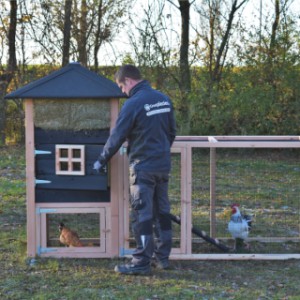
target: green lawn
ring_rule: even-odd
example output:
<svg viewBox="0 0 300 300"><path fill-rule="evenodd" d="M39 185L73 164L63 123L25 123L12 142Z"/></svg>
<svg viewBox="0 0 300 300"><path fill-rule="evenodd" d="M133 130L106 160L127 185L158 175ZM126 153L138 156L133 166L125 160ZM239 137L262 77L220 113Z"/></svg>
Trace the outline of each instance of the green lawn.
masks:
<svg viewBox="0 0 300 300"><path fill-rule="evenodd" d="M113 269L116 264L123 263L122 259L68 259L36 258L35 262L26 258L26 222L25 181L25 164L23 147L0 147L0 299L133 299L237 299L300 299L300 260L278 261L172 261L172 270L165 271L153 269L152 276L124 276L116 274ZM233 200L239 200L243 208L255 213L254 235L266 234L266 228L272 221L288 227L293 227L289 220L295 210L299 214L299 185L293 185L299 178L299 164L294 166L294 159L286 160L286 163L275 163L274 157L269 160L277 171L275 178L266 169L263 155L252 163L255 170L264 175L264 179L259 186L254 189L251 184L256 177L248 167L249 163L242 166L238 165L243 154L225 157L218 167L218 182L222 187L217 193L219 203L218 212L218 226L222 227L228 221L223 217L223 210ZM200 175L200 179L195 175L193 193L194 218L198 225L206 224L207 212L203 209L208 206L207 173L207 160L199 156L195 163L195 172ZM246 170L250 178L241 178L241 170ZM171 196L178 197L175 187L171 188ZM202 171L198 173L198 164L203 166ZM292 229L299 230L299 215L296 227ZM228 174L237 174L229 179ZM279 217L284 214L284 221ZM249 183L249 187L243 188Z"/></svg>

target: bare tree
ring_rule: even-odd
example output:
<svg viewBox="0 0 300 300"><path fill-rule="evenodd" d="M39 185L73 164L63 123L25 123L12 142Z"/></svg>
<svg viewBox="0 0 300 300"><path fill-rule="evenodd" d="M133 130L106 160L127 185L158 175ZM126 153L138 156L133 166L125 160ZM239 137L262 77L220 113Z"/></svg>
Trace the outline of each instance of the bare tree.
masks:
<svg viewBox="0 0 300 300"><path fill-rule="evenodd" d="M105 34L101 34L102 30L102 26L104 10L103 4L104 5L102 0L100 0L98 6L97 26L95 37L94 56L95 68L97 71L99 63L98 60L98 53L102 43L107 37L108 36L102 36ZM109 34L108 31L107 34Z"/></svg>
<svg viewBox="0 0 300 300"><path fill-rule="evenodd" d="M279 59L281 50L279 50L284 48L282 44L278 40L278 35L282 35L280 36L283 37L283 33L280 27L280 22L282 17L286 14L286 10L290 1L291 0L274 0L274 18L272 23L269 46L267 53L268 57L267 58L266 72L269 84L273 87L274 91L277 89L276 70L273 69L277 68L276 63ZM284 52L286 51L281 51Z"/></svg>
<svg viewBox="0 0 300 300"><path fill-rule="evenodd" d="M185 1L179 0L179 8L181 15L181 33L180 56L179 62L180 72L180 78L182 90L186 93L190 92L191 88L190 68L189 61L189 38L190 16L190 4L189 0Z"/></svg>
<svg viewBox="0 0 300 300"><path fill-rule="evenodd" d="M62 52L63 52L62 62L62 66L64 66L69 63L70 53L70 49L71 29L71 22L72 4L72 0L65 0L65 10L64 8L65 14L64 19L63 38L63 48Z"/></svg>
<svg viewBox="0 0 300 300"><path fill-rule="evenodd" d="M230 31L232 30L232 26L235 14L239 8L240 8L249 0L244 0L239 3L239 1L238 0L234 0L232 4L231 8L227 22L225 32L222 38L222 41L219 48L217 52L216 61L212 72L211 77L212 82L216 81L219 82L221 78L223 68L226 56L226 48L229 42L230 36Z"/></svg>
<svg viewBox="0 0 300 300"><path fill-rule="evenodd" d="M169 92L178 94L180 101L176 102L177 117L182 119L180 133L188 133L190 124L189 111L189 95L191 91L191 83L189 57L189 44L190 10L191 2L188 0L183 1L179 0L175 2L170 0L166 1L157 0L150 3L143 8L143 17L140 22L135 22L136 18L132 15L132 24L134 24L135 30L128 33L139 65L146 65L151 67L152 70L158 70L155 72L156 78L152 78L157 88L163 88L166 79L171 80L175 83L178 88L175 92L169 91ZM178 44L171 43L170 37L175 29L168 27L167 20L172 18L171 14L167 11L166 2L171 3L170 7L174 7L180 12L181 20L181 29L178 35ZM174 63L179 68L174 68ZM137 39L136 30L139 34ZM176 57L176 61L172 58ZM141 16L141 11L138 15Z"/></svg>
<svg viewBox="0 0 300 300"><path fill-rule="evenodd" d="M87 50L88 44L87 45L88 36L88 19L87 21L88 14L88 10L87 1L85 0L81 0L81 4L80 2L79 4L77 0L74 0L74 6L73 17L74 21L73 32L73 36L77 43L78 60L83 66L87 66L88 54L87 55L88 48Z"/></svg>
<svg viewBox="0 0 300 300"><path fill-rule="evenodd" d="M91 49L93 49L93 54L95 70L97 70L99 66L99 52L101 47L106 43L108 44L112 42L115 37L119 32L120 28L125 25L124 20L124 16L126 16L128 8L130 10L130 3L134 1L130 0L131 1L124 0L99 0L95 9L95 15L91 18L97 21L94 23L93 32L93 36L90 42L91 44Z"/></svg>
<svg viewBox="0 0 300 300"><path fill-rule="evenodd" d="M8 40L8 62L6 70L3 71L2 74L0 72L0 134L1 142L5 144L5 129L6 119L4 95L6 94L7 88L14 76L14 71L15 73L17 67L16 60L16 48L15 43L16 39L17 17L17 1L11 0L10 3L10 8L9 27L7 36Z"/></svg>
<svg viewBox="0 0 300 300"><path fill-rule="evenodd" d="M138 65L148 67L159 70L157 75L163 75L160 70L163 68L165 72L169 72L168 68L171 64L171 52L168 31L165 23L164 12L165 5L164 1L153 1L143 8L143 10L139 12L139 16L144 16L139 19L136 15L132 14L129 18L134 29L128 31L129 38L135 55L135 60ZM179 84L179 79L172 73L168 74ZM157 80L157 87L159 88L163 85L163 81Z"/></svg>
<svg viewBox="0 0 300 300"><path fill-rule="evenodd" d="M274 50L276 42L276 36L279 24L280 16L280 2L279 0L275 0L274 6L275 14L274 20L272 25L272 29L270 43L270 55L272 59L274 53L273 49Z"/></svg>
<svg viewBox="0 0 300 300"><path fill-rule="evenodd" d="M39 59L48 64L57 64L62 61L61 55L62 47L62 34L61 34L63 26L62 18L63 10L63 5L60 1L58 8L55 1L29 1L25 0L22 2L23 12L28 17L25 27L27 38L34 43L34 47L30 51L32 60ZM61 30L57 30L58 27Z"/></svg>
<svg viewBox="0 0 300 300"><path fill-rule="evenodd" d="M219 83L222 77L223 68L226 61L230 38L233 30L233 25L234 19L238 10L250 0L232 0L232 4L224 21L222 19L226 13L222 11L222 5L226 4L224 0L207 0L208 7L207 11L205 7L198 8L198 12L201 19L202 17L201 26L204 21L202 20L208 20L208 28L209 36L205 31L203 32L197 31L198 34L206 44L206 50L208 54L205 59L208 65L209 73L209 86L211 90L214 85Z"/></svg>
<svg viewBox="0 0 300 300"><path fill-rule="evenodd" d="M132 0L66 0L62 1L58 0L49 1L39 0L35 1L23 0L24 12L27 16L32 16L26 21L25 30L28 37L34 44L34 50L31 51L33 58L41 60L49 64L66 64L71 59L80 61L84 65L100 64L98 56L101 46L112 41L117 34L124 21L123 17L127 12L127 8Z"/></svg>
<svg viewBox="0 0 300 300"><path fill-rule="evenodd" d="M87 30L88 26L87 21L88 9L86 0L82 0L81 3L79 22L79 23L78 40L77 38L78 43L79 63L80 61L83 66L87 66L87 42L88 34Z"/></svg>
<svg viewBox="0 0 300 300"><path fill-rule="evenodd" d="M10 13L10 21L8 37L9 52L8 67L8 71L11 75L11 79L13 77L13 73L16 69L17 64L16 61L16 44L15 46L16 41L16 37L17 19L17 1L16 1L11 0L10 3L11 8Z"/></svg>
<svg viewBox="0 0 300 300"><path fill-rule="evenodd" d="M189 37L190 19L190 10L191 4L189 0L178 0L179 6L178 8L171 0L168 1L179 9L181 17L181 39L180 43L179 64L179 87L181 94L181 100L180 105L176 108L180 111L182 120L181 122L182 126L181 131L182 134L188 134L190 127L189 98L189 94L191 91L191 79L189 59L189 47L190 41Z"/></svg>
<svg viewBox="0 0 300 300"><path fill-rule="evenodd" d="M183 134L188 134L190 128L190 124L188 96L191 90L191 80L189 60L189 38L190 16L190 4L189 0L185 1L179 0L179 8L181 15L181 33L180 56L179 62L180 76L181 103L182 123L182 130L181 130Z"/></svg>

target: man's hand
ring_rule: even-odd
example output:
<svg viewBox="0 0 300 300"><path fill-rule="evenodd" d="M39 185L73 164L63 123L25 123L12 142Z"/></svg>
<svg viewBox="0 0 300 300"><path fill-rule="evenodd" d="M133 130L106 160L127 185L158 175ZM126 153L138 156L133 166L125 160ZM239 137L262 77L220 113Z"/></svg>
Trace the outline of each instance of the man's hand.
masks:
<svg viewBox="0 0 300 300"><path fill-rule="evenodd" d="M106 171L106 167L105 165L101 165L101 163L97 160L94 164L93 169L97 171L99 173L101 171L107 172Z"/></svg>

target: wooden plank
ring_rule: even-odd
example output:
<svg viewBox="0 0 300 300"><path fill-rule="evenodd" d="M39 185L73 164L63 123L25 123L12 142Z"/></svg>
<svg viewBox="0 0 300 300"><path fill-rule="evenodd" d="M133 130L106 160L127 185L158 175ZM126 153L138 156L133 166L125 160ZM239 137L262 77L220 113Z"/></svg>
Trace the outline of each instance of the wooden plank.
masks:
<svg viewBox="0 0 300 300"><path fill-rule="evenodd" d="M269 141L298 141L300 140L300 136L212 136L215 138L219 141ZM208 141L208 136L176 136L175 142L180 141L184 141L188 142L193 141Z"/></svg>
<svg viewBox="0 0 300 300"><path fill-rule="evenodd" d="M37 127L34 129L35 141L36 145L45 144L105 144L108 138L109 134L109 128L105 129L81 130L82 131L60 130L45 130Z"/></svg>
<svg viewBox="0 0 300 300"><path fill-rule="evenodd" d="M111 258L112 256L110 253L100 252L97 247L89 247L93 249L89 250L88 247L82 247L83 251L79 251L79 247L76 247L77 251L71 251L68 249L75 249L73 248L65 247L62 249L54 248L55 252L44 253L40 255L43 257L62 258Z"/></svg>
<svg viewBox="0 0 300 300"><path fill-rule="evenodd" d="M48 224L47 219L47 215L45 214L39 214L41 215L37 216L37 220L38 218L39 220L40 221L35 224L41 223L40 224L41 227L37 229L40 235L40 243L41 244L37 243L37 247L43 247L43 248L47 247L47 226Z"/></svg>
<svg viewBox="0 0 300 300"><path fill-rule="evenodd" d="M247 243L256 242L268 244L273 243L284 243L288 242L295 243L300 243L300 238L298 237L248 237L247 239ZM217 238L220 242L221 243L233 242L233 238L231 237L217 237ZM206 241L202 239L199 239L195 237L194 239L193 237L193 243L197 244L201 244L206 243Z"/></svg>
<svg viewBox="0 0 300 300"><path fill-rule="evenodd" d="M35 226L36 232L36 247L35 247L36 249L42 245L42 233L41 235L42 230L42 226L43 222L40 217L36 217L36 222Z"/></svg>
<svg viewBox="0 0 300 300"><path fill-rule="evenodd" d="M288 254L252 254L199 254L188 254L184 255L180 254L175 254L175 253L170 256L171 261L172 260L283 260L296 259L300 259L300 254L294 254L296 253Z"/></svg>
<svg viewBox="0 0 300 300"><path fill-rule="evenodd" d="M80 208L86 208L91 209L96 208L94 209L105 207L105 208L110 207L110 203L79 203L73 202L75 203L54 203L56 204L50 203L40 203L36 204L36 208L38 209L47 208L51 209L54 208L75 208L73 207Z"/></svg>
<svg viewBox="0 0 300 300"><path fill-rule="evenodd" d="M173 143L174 147L180 147L180 144L185 143L181 146L188 145L188 144L195 148L284 148L282 149L289 148L300 148L300 141L250 141L246 140L248 141L221 141L217 142L197 141L183 141L185 142L178 141Z"/></svg>
<svg viewBox="0 0 300 300"><path fill-rule="evenodd" d="M35 172L34 149L34 118L33 99L25 99L25 135L26 157L26 187L27 209L27 255L30 257L34 257L36 254L36 227L35 220L36 222L35 209Z"/></svg>
<svg viewBox="0 0 300 300"><path fill-rule="evenodd" d="M186 152L186 231L185 233L187 246L186 251L187 254L192 253L192 147L187 147Z"/></svg>
<svg viewBox="0 0 300 300"><path fill-rule="evenodd" d="M113 251L112 250L112 233L111 214L111 207L109 206L108 205L105 209L105 227L103 228L103 232L105 239L105 253L109 254L112 258L113 255L111 254L115 252Z"/></svg>
<svg viewBox="0 0 300 300"><path fill-rule="evenodd" d="M119 211L124 213L119 215L120 219L119 230L120 233L119 240L120 247L122 247L126 249L129 249L130 227L130 222L129 211L130 207L129 194L129 163L127 155L123 155L123 201L120 201L119 206Z"/></svg>
<svg viewBox="0 0 300 300"><path fill-rule="evenodd" d="M70 203L74 202L76 203L81 202L85 203L90 202L110 202L110 189L103 191L98 191L76 190L57 190L53 189L53 190L38 188L40 189L36 189L35 194L36 203L62 203L60 202Z"/></svg>
<svg viewBox="0 0 300 300"><path fill-rule="evenodd" d="M44 183L36 185L36 189L45 189L49 190L53 189L60 190L58 189L67 190L87 190L103 191L107 190L107 186L108 180L106 174L100 174L97 176L68 176L60 175L62 176L50 175L38 175L37 179L50 181L52 183Z"/></svg>
<svg viewBox="0 0 300 300"><path fill-rule="evenodd" d="M123 201L123 175L122 177L123 171L123 160L118 151L113 157L110 162L110 186L115 188L111 188L111 234L114 238L111 241L111 256L119 256L119 250L120 246L119 242L120 226L119 220L120 218L119 209L119 205L120 201ZM119 111L119 99L110 99L111 111L111 117L110 130L112 130L115 126Z"/></svg>
<svg viewBox="0 0 300 300"><path fill-rule="evenodd" d="M216 213L215 209L216 203L215 204L216 198L216 149L214 148L210 148L210 236L213 238L217 237L216 236Z"/></svg>

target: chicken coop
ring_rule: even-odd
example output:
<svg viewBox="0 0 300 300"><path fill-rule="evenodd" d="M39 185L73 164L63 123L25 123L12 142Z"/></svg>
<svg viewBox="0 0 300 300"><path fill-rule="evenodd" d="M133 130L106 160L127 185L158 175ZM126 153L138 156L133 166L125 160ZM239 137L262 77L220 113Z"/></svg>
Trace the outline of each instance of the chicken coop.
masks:
<svg viewBox="0 0 300 300"><path fill-rule="evenodd" d="M112 159L107 173L96 173L93 169L93 164L100 153L116 120L119 109L119 99L125 96L114 82L85 68L78 63L71 63L66 66L9 94L5 98L17 98L24 99L25 113L26 155L27 233L27 252L29 257L39 256L72 257L108 257L117 256L119 252L119 234L120 228L119 207L119 200L122 196L123 179L119 171L123 166L122 160L118 154ZM74 247L60 243L59 223L61 223L78 235L82 243L82 247Z"/></svg>
<svg viewBox="0 0 300 300"><path fill-rule="evenodd" d="M130 256L135 247L133 235L130 226L128 163L125 144L111 160L106 173L95 173L93 165L107 139L119 113L120 99L124 97L117 85L108 79L88 70L77 63L73 63L11 93L6 98L24 98L26 135L27 256L97 258ZM173 220L173 244L171 259L208 259L212 260L255 259L262 260L300 258L300 136L177 136L172 148L172 170L170 176L169 191ZM245 242L250 246L239 251L233 250L234 240L227 227L231 217L230 206L237 202L242 213L251 217L251 228ZM68 228L70 236L81 241L75 244L65 242L66 238L61 239L61 224Z"/></svg>

